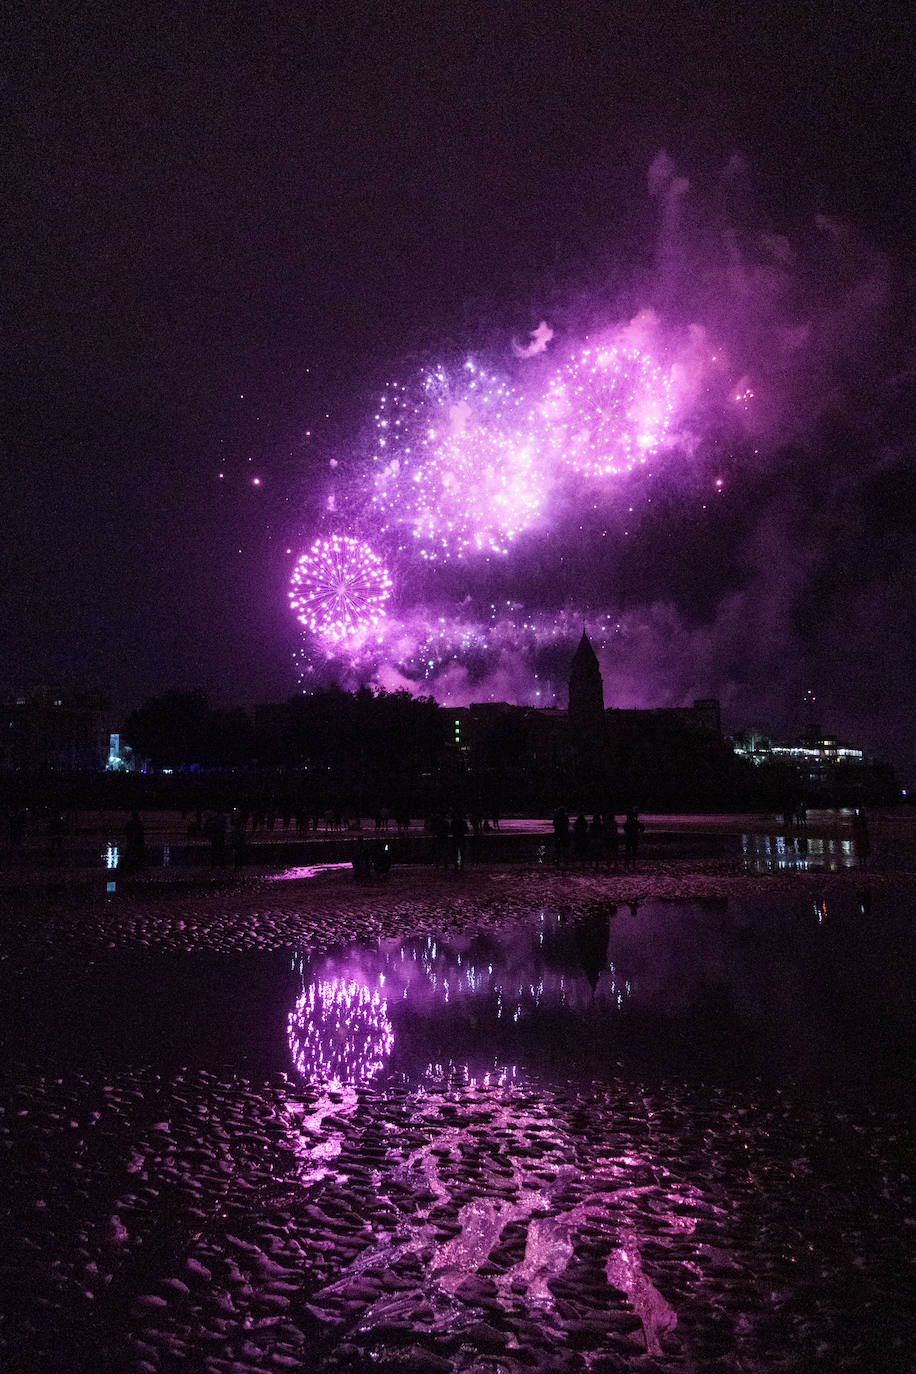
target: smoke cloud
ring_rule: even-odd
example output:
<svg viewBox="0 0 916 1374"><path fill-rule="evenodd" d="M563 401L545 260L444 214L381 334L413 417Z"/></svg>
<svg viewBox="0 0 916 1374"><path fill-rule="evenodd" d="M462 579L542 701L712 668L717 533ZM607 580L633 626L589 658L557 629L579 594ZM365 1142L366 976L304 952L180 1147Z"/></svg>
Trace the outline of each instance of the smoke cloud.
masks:
<svg viewBox="0 0 916 1374"><path fill-rule="evenodd" d="M608 706L684 705L697 697L717 696L731 729L757 724L791 736L808 718L804 693L814 693L822 723L906 770L912 766L911 685L916 665L906 622L904 573L916 554L908 510L915 370L910 340L897 330L894 267L836 216L824 214L808 225L774 226L752 206L746 160L735 155L705 198L663 150L650 162L643 214L654 225L655 251L649 271L627 287L626 301L594 282L579 297L488 366L502 369L534 415L562 362L593 346L651 355L669 380L672 403L669 427L644 464L593 481L580 472L557 477L557 454L540 518L514 538L507 552L424 567L398 547L394 612L373 642L332 663L313 645L310 670L433 695L444 703L497 700L564 705L568 661L584 624L599 654ZM348 512L361 508L352 492L372 479L371 454L349 455ZM366 508L361 533L386 544ZM472 427L470 412L461 411L461 431Z"/></svg>

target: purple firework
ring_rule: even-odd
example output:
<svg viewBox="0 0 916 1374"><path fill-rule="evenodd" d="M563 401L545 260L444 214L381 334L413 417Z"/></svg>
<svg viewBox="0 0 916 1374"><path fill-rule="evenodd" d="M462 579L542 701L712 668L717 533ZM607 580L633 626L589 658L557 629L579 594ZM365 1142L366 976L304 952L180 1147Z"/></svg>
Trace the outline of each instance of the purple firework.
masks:
<svg viewBox="0 0 916 1374"><path fill-rule="evenodd" d="M292 573L289 596L291 606L301 625L312 635L336 645L365 634L375 628L383 618L392 587L391 577L381 560L368 545L355 538L336 534L327 539L317 539L308 551L299 558Z"/></svg>
<svg viewBox="0 0 916 1374"><path fill-rule="evenodd" d="M422 373L411 386L393 384L380 400L376 418L376 441L371 507L384 529L398 537L402 549L433 561L493 554L506 555L517 537L541 518L546 492L546 474L539 459L536 434L530 428L530 411L518 392L469 361L455 374L442 367Z"/></svg>
<svg viewBox="0 0 916 1374"><path fill-rule="evenodd" d="M589 476L598 477L623 473L646 461L660 448L668 431L672 408L671 377L646 353L628 346L609 345L586 347L553 376L541 405L541 414L555 445L571 467Z"/></svg>

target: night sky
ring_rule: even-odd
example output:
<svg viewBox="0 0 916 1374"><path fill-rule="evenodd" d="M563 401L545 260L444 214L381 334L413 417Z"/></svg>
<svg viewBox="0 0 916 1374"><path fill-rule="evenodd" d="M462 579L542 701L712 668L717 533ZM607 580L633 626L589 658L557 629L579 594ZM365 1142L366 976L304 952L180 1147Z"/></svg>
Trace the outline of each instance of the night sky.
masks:
<svg viewBox="0 0 916 1374"><path fill-rule="evenodd" d="M512 5L31 5L5 10L1 88L4 174L2 336L2 691L48 681L105 693L122 712L166 688L200 686L225 705L283 698L297 689L298 630L286 602L292 561L325 524L330 472L354 471L379 392L393 376L468 353L513 366L512 344L548 320L559 356L590 330L620 328L645 314L681 366L698 339L728 360L728 384L754 387L754 413L728 415L703 378L676 419L672 453L604 501L584 535L581 507L555 508L549 530L505 562L413 590L414 604L506 592L549 614L607 613L622 629L601 651L608 705L666 705L717 694L729 728L758 724L791 734L811 717L899 766L904 783L913 770L914 349L912 35L902 5L543 5ZM508 648L497 665L431 684L443 700L508 695L517 681Z"/></svg>

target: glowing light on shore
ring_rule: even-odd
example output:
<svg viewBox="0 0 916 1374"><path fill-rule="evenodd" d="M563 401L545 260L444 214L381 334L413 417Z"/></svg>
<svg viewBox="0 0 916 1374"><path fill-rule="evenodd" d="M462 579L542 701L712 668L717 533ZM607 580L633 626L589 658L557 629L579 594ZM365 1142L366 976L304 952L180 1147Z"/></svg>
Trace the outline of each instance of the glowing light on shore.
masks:
<svg viewBox="0 0 916 1374"><path fill-rule="evenodd" d="M336 644L363 635L377 626L383 618L392 587L392 580L381 560L367 544L355 538L335 534L329 539L317 539L308 551L297 561L291 579L289 598L291 606L301 625L317 638Z"/></svg>
<svg viewBox="0 0 916 1374"><path fill-rule="evenodd" d="M531 428L530 411L513 387L468 363L455 375L441 367L422 373L414 385L392 384L381 398L375 418L376 436L371 506L386 531L395 535L403 548L431 561L485 554L506 555L519 535L540 518L548 485L536 434Z"/></svg>
<svg viewBox="0 0 916 1374"><path fill-rule="evenodd" d="M673 405L671 378L648 354L632 347L616 346L586 347L559 370L550 381L540 410L555 447L569 466L590 477L602 477L630 471L656 453L666 439Z"/></svg>

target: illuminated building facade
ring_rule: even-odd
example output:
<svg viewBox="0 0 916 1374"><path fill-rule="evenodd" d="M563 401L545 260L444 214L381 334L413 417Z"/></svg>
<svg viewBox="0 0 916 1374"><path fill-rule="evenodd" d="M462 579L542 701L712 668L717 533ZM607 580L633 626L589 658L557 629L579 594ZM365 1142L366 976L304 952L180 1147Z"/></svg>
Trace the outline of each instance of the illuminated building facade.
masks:
<svg viewBox="0 0 916 1374"><path fill-rule="evenodd" d="M897 799L899 791L892 768L888 764L867 757L861 748L846 742L816 726L810 726L794 743L777 742L756 729L737 734L732 742L735 754L764 772L782 770L796 780L800 794L811 800L847 804L887 803Z"/></svg>

